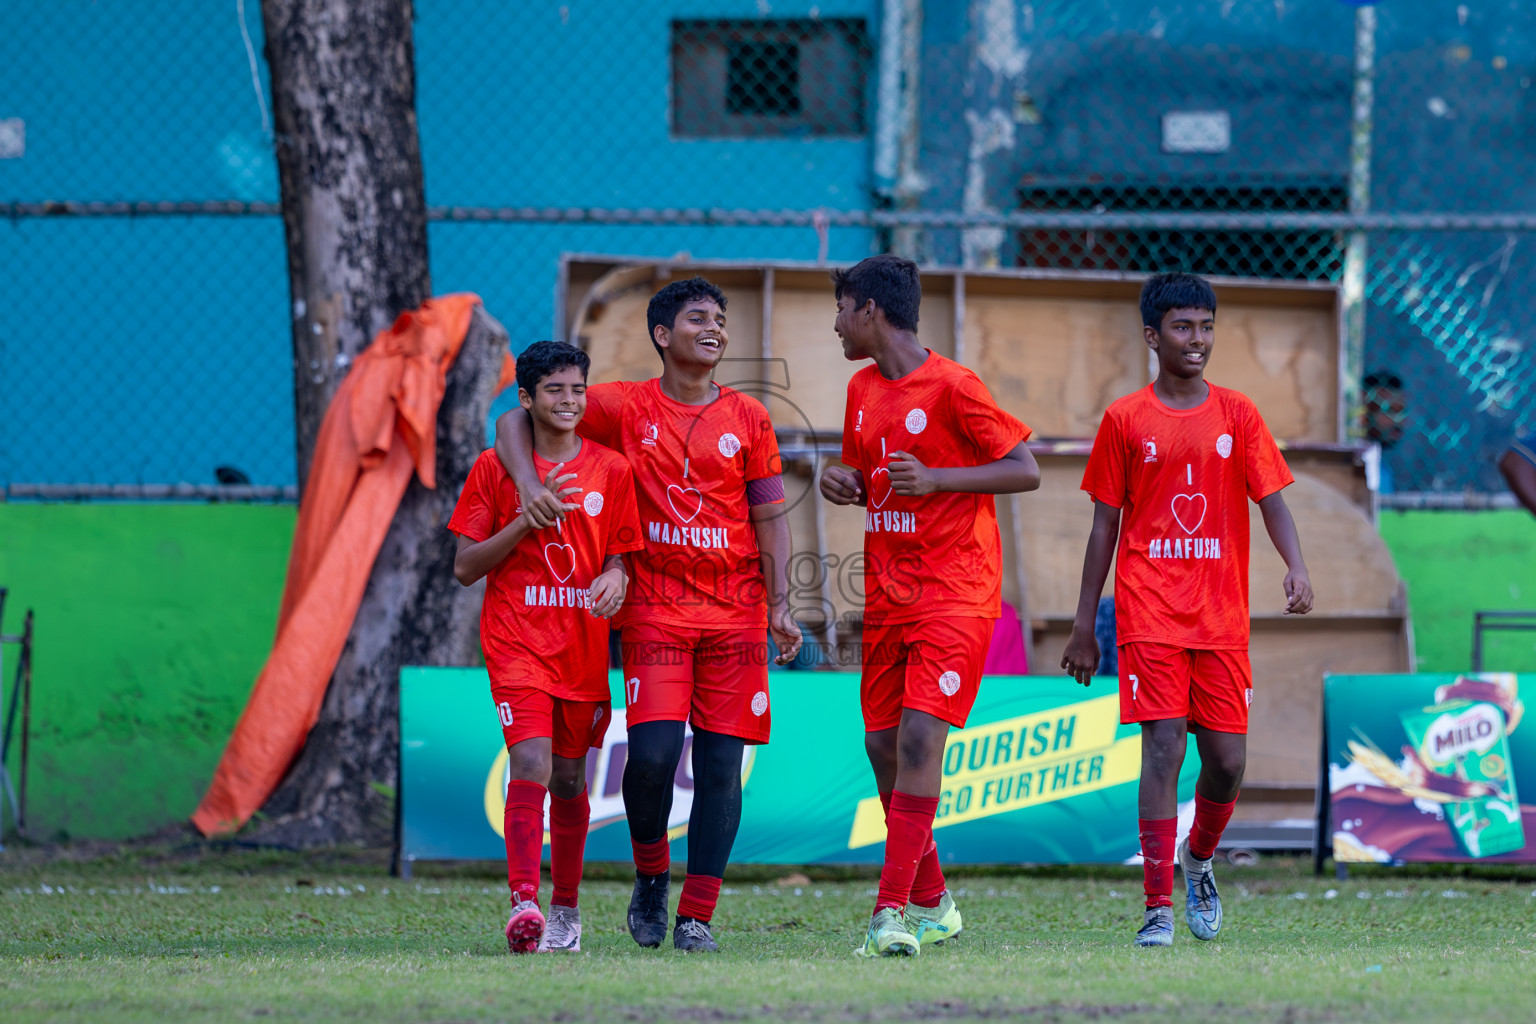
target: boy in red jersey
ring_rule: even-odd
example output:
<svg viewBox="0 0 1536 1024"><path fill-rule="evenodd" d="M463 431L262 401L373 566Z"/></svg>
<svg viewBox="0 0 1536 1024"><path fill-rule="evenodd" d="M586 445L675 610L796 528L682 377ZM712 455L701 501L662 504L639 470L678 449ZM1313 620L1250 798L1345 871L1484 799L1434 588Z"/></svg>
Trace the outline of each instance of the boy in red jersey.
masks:
<svg viewBox="0 0 1536 1024"><path fill-rule="evenodd" d="M535 466L573 512L553 528L536 529L524 513L515 488L492 450L483 453L473 467L447 528L460 536L454 574L465 587L487 576L481 623L481 643L510 759L504 827L513 910L504 933L512 953L581 949L578 896L589 817L585 772L587 749L601 746L611 716L606 653L607 622L624 603L627 584L623 553L642 548L631 469L621 456L575 434L584 412L588 355L568 345L542 342L530 346L517 360L519 399L533 426ZM550 798L552 900L547 922L537 902L546 792Z"/></svg>
<svg viewBox="0 0 1536 1024"><path fill-rule="evenodd" d="M865 506L866 599L863 623L861 699L866 728L866 748L887 818L885 860L872 919L861 952L868 956L917 954L923 944L942 941L960 932L961 920L940 870L932 828L942 781L942 756L949 726L963 728L974 702L995 620L1001 612L1001 550L993 494L1031 491L1039 485L1039 470L1025 444L1031 430L1000 409L975 373L923 347L915 334L922 288L915 262L884 254L833 275L838 310L835 326L848 360L873 359L849 383L841 466L825 470L820 493L835 504Z"/></svg>
<svg viewBox="0 0 1536 1024"><path fill-rule="evenodd" d="M1160 364L1154 383L1109 405L1097 434L1082 484L1095 503L1078 607L1061 666L1086 686L1100 659L1092 625L1112 557L1116 563L1116 616L1122 722L1142 725L1142 762L1139 807L1147 911L1135 942L1142 946L1170 946L1173 933L1172 892L1175 857L1186 875L1186 923L1197 939L1214 939L1223 917L1211 858L1234 807L1245 767L1247 722L1253 684L1249 662L1249 499L1258 503L1268 534L1287 565L1285 614L1306 614L1314 600L1294 523L1279 491L1294 480L1254 404L1246 396L1203 379L1214 342L1216 296L1206 280L1187 274L1159 274L1148 279L1140 293L1145 339ZM1177 781L1191 728L1201 757L1194 823L1187 840L1176 849Z"/></svg>
<svg viewBox="0 0 1536 1024"><path fill-rule="evenodd" d="M712 380L728 343L724 294L701 277L670 284L651 298L647 324L664 369L659 379L593 385L579 433L622 453L635 471L645 547L635 558L634 592L617 621L622 628L628 750L622 786L636 866L636 882L627 917L630 934L643 947L659 946L666 934L670 859L667 825L686 724L691 721L694 798L688 829L688 869L673 933L674 946L685 951L716 951L710 923L740 821L743 744L769 741L768 627L784 662L794 658L802 638L788 608L787 568L791 547L776 438L766 410L759 401ZM535 521L551 522L568 511L528 460L527 416L514 410L497 423L497 449Z"/></svg>

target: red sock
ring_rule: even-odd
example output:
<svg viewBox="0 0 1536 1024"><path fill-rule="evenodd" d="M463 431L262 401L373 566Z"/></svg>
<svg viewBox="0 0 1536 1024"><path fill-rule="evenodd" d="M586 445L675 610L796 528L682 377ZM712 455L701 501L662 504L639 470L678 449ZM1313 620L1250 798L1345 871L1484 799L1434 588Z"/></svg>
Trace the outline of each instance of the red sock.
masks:
<svg viewBox="0 0 1536 1024"><path fill-rule="evenodd" d="M632 839L633 856L637 871L641 874L653 876L667 873L670 869L670 849L668 839L664 836L659 840L643 843Z"/></svg>
<svg viewBox="0 0 1536 1024"><path fill-rule="evenodd" d="M508 879L513 899L522 898L537 901L540 878L540 864L543 841L543 813L546 788L534 782L523 780L513 780L508 784L504 816L504 835L508 864Z"/></svg>
<svg viewBox="0 0 1536 1024"><path fill-rule="evenodd" d="M1195 796L1195 812L1188 843L1190 855L1197 860L1208 860L1214 855L1220 839L1236 805L1236 798L1226 803L1219 803L1205 798L1197 792Z"/></svg>
<svg viewBox="0 0 1536 1024"><path fill-rule="evenodd" d="M921 907L937 907L947 887L937 853L936 843L930 833L927 850L919 862L909 900Z"/></svg>
<svg viewBox="0 0 1536 1024"><path fill-rule="evenodd" d="M919 863L932 840L932 826L939 798L922 798L894 790L891 799L884 861L875 910L889 907L900 909L909 901Z"/></svg>
<svg viewBox="0 0 1536 1024"><path fill-rule="evenodd" d="M709 923L718 900L722 879L714 877L689 873L686 877L677 909L677 916L693 918L705 923Z"/></svg>
<svg viewBox="0 0 1536 1024"><path fill-rule="evenodd" d="M1147 907L1172 906L1174 867L1176 858L1177 818L1162 819L1139 819L1140 838L1144 863L1144 888Z"/></svg>
<svg viewBox="0 0 1536 1024"><path fill-rule="evenodd" d="M582 874L585 844L588 832L590 809L588 794L585 789L571 800L551 796L550 812L552 896L550 904L571 907L578 906L578 892Z"/></svg>
<svg viewBox="0 0 1536 1024"><path fill-rule="evenodd" d="M947 886L940 865L936 849L936 843L930 838L927 850L919 862L910 897L911 902L924 907L934 907L938 905ZM888 829L892 793L882 791L879 796L885 812Z"/></svg>

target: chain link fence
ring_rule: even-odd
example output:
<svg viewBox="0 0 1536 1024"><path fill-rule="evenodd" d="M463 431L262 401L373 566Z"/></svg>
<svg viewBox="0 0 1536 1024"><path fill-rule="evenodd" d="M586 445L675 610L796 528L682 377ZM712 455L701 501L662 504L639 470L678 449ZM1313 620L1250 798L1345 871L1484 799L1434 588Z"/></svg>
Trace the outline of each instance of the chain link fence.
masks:
<svg viewBox="0 0 1536 1024"><path fill-rule="evenodd" d="M561 253L842 262L892 248L931 264L1127 271L1183 269L1216 275L1339 281L1349 303L1356 434L1383 445L1383 490L1401 501L1487 499L1504 488L1492 464L1513 435L1533 431L1531 319L1521 303L1536 281L1531 82L1536 72L1536 15L1515 2L1386 2L1364 9L1336 0L1178 0L1151 6L1126 0L907 0L494 3L489 0L417 0L415 42L434 290L476 290L521 346L553 333L555 277ZM142 494L250 483L252 496L290 496L295 481L288 298L258 0L100 0L0 8L0 37L18 41L0 74L0 272L11 310L0 336L0 481L11 493Z"/></svg>

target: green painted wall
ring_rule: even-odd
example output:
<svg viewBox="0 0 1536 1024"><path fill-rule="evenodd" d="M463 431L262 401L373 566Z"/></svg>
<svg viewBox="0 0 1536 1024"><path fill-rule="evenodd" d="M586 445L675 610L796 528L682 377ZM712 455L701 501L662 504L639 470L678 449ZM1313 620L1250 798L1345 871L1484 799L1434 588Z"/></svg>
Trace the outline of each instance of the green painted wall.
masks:
<svg viewBox="0 0 1536 1024"><path fill-rule="evenodd" d="M1430 511L1385 511L1380 518L1380 530L1407 585L1414 625L1418 670L1432 672L1466 671L1470 665L1474 611L1536 609L1536 519L1520 509L1476 512ZM1536 672L1536 634L1498 634L1485 643L1485 667L1491 670Z"/></svg>
<svg viewBox="0 0 1536 1024"><path fill-rule="evenodd" d="M188 816L194 809L271 644L295 517L292 506L101 504L68 505L0 504L0 585L10 588L3 632L18 633L26 606L36 609L29 821L34 838L132 836ZM7 693L15 666L14 647L5 648L3 669Z"/></svg>
<svg viewBox="0 0 1536 1024"><path fill-rule="evenodd" d="M194 809L267 652L272 635L296 510L287 506L94 504L78 505L0 504L0 585L11 588L3 632L18 632L26 606L37 610L30 815L35 837L125 838L185 817ZM1536 521L1523 512L1385 512L1380 529L1409 587L1421 671L1456 671L1468 668L1473 610L1536 608ZM1536 636L1510 635L1490 643L1489 668L1536 672ZM6 649L3 670L7 691L14 668L13 649Z"/></svg>

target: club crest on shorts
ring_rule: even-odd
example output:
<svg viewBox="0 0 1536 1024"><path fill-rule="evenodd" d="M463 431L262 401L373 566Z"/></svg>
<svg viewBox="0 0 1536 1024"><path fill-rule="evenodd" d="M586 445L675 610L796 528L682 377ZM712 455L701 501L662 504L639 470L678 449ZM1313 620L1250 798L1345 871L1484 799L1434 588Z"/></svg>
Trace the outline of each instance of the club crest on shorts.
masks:
<svg viewBox="0 0 1536 1024"><path fill-rule="evenodd" d="M742 446L740 441L734 433L727 432L719 437L718 448L721 454L727 458L732 458L740 451Z"/></svg>
<svg viewBox="0 0 1536 1024"><path fill-rule="evenodd" d="M754 715L760 717L768 710L768 694L764 691L758 691L753 697L751 703L751 709Z"/></svg>
<svg viewBox="0 0 1536 1024"><path fill-rule="evenodd" d="M604 497L602 493L597 491L589 491L583 499L583 508L589 516L595 517L601 513L604 505Z"/></svg>
<svg viewBox="0 0 1536 1024"><path fill-rule="evenodd" d="M908 432L915 435L921 433L926 428L927 420L925 411L919 407L908 412L905 421L905 426Z"/></svg>
<svg viewBox="0 0 1536 1024"><path fill-rule="evenodd" d="M939 689L947 696L952 696L957 693L961 685L961 679L957 672L951 671L945 671L938 679Z"/></svg>
<svg viewBox="0 0 1536 1024"><path fill-rule="evenodd" d="M1224 459L1230 457L1233 446L1233 437L1229 434L1224 433L1218 437L1216 444L1216 449L1219 455Z"/></svg>
<svg viewBox="0 0 1536 1024"><path fill-rule="evenodd" d="M1247 688L1245 691L1245 698L1247 706L1251 707L1252 701L1252 688Z"/></svg>

